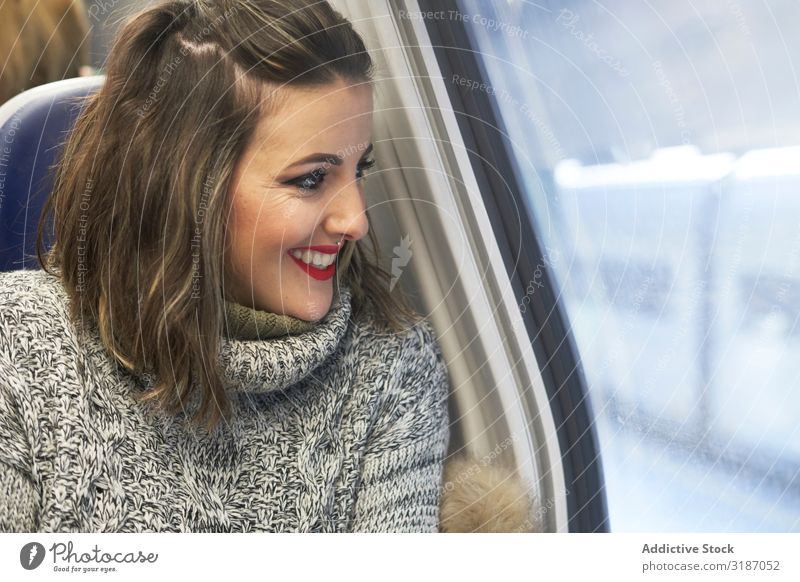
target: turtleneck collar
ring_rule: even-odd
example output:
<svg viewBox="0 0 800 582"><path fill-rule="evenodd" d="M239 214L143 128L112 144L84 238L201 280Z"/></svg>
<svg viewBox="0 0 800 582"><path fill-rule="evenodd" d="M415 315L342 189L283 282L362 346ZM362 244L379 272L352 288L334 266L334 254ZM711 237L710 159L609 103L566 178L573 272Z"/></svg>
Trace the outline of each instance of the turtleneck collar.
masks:
<svg viewBox="0 0 800 582"><path fill-rule="evenodd" d="M335 292L330 310L322 319L314 323L306 322L309 328L301 332L301 325L284 320L274 314L266 314L272 330L281 332L281 337L266 339L249 339L245 337L223 337L221 341L220 358L221 370L231 392L266 392L283 389L305 378L328 357L334 353L344 335L351 317L351 293L348 287L338 287ZM296 334L286 335L287 321Z"/></svg>
<svg viewBox="0 0 800 582"><path fill-rule="evenodd" d="M310 322L294 317L255 309L233 302L225 301L225 325L227 337L244 340L260 340L281 337L287 335L296 335L311 330L316 326L316 322Z"/></svg>

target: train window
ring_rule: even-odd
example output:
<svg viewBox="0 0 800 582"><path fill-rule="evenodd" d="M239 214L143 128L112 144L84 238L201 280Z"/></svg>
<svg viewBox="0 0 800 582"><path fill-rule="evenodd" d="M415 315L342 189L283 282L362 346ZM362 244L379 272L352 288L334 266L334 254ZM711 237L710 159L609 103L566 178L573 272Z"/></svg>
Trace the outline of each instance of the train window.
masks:
<svg viewBox="0 0 800 582"><path fill-rule="evenodd" d="M514 241L510 246L503 229L494 228L496 210L483 194L493 191L483 185L487 176L473 165L473 135L463 125L463 104L452 99L435 51L442 44L428 28L417 2L340 0L335 5L349 17L361 33L376 64L374 146L380 169L372 174L366 188L371 224L378 237L387 268L397 275L397 284L409 292L435 329L448 366L452 390L450 400L451 437L449 454L459 455L465 449L479 456L482 463L512 466L529 485L539 504L531 517L537 529L547 531L604 531L606 512L594 435L580 383L568 358L549 358L554 347L564 345L564 326L550 325L554 332L538 336L521 312L541 314L540 296L551 297L548 273L543 269L539 280L533 263L524 284L507 251L521 247ZM524 295L527 282L538 292ZM503 172L488 177L499 180Z"/></svg>
<svg viewBox="0 0 800 582"><path fill-rule="evenodd" d="M544 258L542 266L552 280L576 347L596 425L612 531L800 531L800 397L796 362L800 359L800 200L800 152L797 123L800 86L791 57L799 52L796 3L788 0L762 5L734 2L514 1L459 0L440 20L464 29L477 65L473 71L444 78L466 98L489 100L525 203L517 218L531 222ZM443 27L431 17L428 28Z"/></svg>

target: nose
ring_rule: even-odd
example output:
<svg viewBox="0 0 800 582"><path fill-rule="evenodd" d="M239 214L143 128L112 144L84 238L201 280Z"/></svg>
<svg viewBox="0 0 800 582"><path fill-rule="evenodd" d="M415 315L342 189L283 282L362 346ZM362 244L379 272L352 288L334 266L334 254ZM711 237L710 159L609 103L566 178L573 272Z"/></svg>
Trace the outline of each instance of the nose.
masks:
<svg viewBox="0 0 800 582"><path fill-rule="evenodd" d="M326 231L337 239L352 240L359 240L368 234L369 225L362 187L358 181L353 181L334 194L333 198L328 207L324 226Z"/></svg>

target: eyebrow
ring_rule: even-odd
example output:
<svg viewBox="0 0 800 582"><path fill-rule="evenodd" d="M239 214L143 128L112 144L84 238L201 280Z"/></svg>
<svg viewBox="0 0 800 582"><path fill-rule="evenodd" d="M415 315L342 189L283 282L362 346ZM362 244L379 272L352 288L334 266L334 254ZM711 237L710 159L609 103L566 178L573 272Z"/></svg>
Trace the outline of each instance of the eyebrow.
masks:
<svg viewBox="0 0 800 582"><path fill-rule="evenodd" d="M286 169L301 165L315 162L326 163L337 166L342 164L342 158L341 158L335 154L325 153L315 153L304 157L294 162L285 168ZM362 159L370 153L373 149L373 145L371 142L365 150L361 157Z"/></svg>

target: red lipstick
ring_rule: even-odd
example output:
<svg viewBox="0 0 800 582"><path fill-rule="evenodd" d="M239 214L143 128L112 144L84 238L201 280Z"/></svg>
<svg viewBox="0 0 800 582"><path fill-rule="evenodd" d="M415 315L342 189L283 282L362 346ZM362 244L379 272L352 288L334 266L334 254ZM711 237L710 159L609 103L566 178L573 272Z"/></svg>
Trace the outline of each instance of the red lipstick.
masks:
<svg viewBox="0 0 800 582"><path fill-rule="evenodd" d="M319 269L293 256L292 251L296 250L303 251L307 250L330 254L337 254L339 250L339 245L315 245L317 246L297 247L289 250L287 253L292 260L309 276L317 280L328 280L334 276L336 269L336 260L324 269Z"/></svg>

